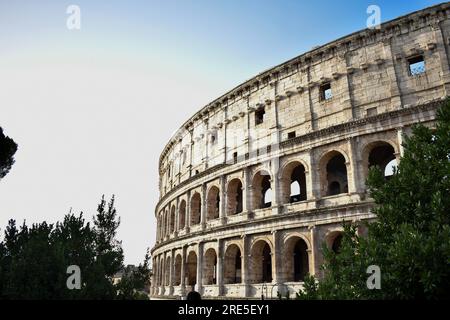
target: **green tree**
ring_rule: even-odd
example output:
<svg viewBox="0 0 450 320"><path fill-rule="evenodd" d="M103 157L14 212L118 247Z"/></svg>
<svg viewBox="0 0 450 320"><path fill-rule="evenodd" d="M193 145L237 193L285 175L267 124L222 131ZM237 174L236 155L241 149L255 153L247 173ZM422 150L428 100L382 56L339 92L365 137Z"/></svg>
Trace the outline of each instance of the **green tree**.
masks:
<svg viewBox="0 0 450 320"><path fill-rule="evenodd" d="M150 260L150 256L148 252L147 252L144 259L144 262L138 265L137 270L128 270L125 267L124 275L116 287L118 291L118 299L144 300L148 299L148 296L144 292L145 287L149 284L151 274L149 266Z"/></svg>
<svg viewBox="0 0 450 320"><path fill-rule="evenodd" d="M397 169L391 179L386 180L379 168L370 169L367 183L370 195L375 201L374 211L378 220L367 225L368 234L365 238L357 235L357 225L345 225L340 252L336 254L324 246L325 261L322 267L325 275L318 284L310 280L304 290L299 293L299 298L328 299L437 299L450 298L450 136L450 100L446 100L438 111L436 129L431 129L419 124L414 126L410 137L404 137L404 155ZM378 265L381 270L381 289L368 290L366 283L368 276L367 267L371 265Z"/></svg>
<svg viewBox="0 0 450 320"><path fill-rule="evenodd" d="M0 126L0 179L2 179L10 170L15 161L14 156L17 150L17 145L14 140L9 137L4 135L2 128Z"/></svg>
<svg viewBox="0 0 450 320"><path fill-rule="evenodd" d="M44 222L28 227L25 222L19 229L14 220L10 220L4 232L4 238L0 243L0 299L131 299L144 298L133 291L142 288L139 276L143 269L148 267L149 256L130 281L124 282L121 286L113 284L112 279L113 275L123 268L123 251L120 243L116 238L117 230L120 224L114 205L114 196L107 204L103 196L91 224L85 221L82 212L77 216L71 212L65 216L62 222L58 222L54 225ZM80 290L69 290L65 284L68 277L67 268L70 264L80 266L82 286ZM127 283L127 295L122 289Z"/></svg>

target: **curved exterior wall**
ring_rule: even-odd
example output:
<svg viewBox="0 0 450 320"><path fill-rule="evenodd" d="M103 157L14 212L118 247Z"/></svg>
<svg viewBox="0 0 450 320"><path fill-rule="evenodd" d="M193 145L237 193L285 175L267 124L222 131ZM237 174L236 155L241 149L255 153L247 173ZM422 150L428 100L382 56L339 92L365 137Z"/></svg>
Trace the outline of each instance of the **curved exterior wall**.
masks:
<svg viewBox="0 0 450 320"><path fill-rule="evenodd" d="M301 287L306 272L320 277L319 267L322 261L322 243L337 249L342 221L358 221L375 218L370 211L372 203L366 192L365 180L369 166L376 164L383 167L392 159L399 161L402 155L402 134L409 134L412 124L419 122L432 126L437 106L443 97L448 96L450 88L449 55L450 25L448 4L441 4L383 24L379 30L358 32L313 50L265 72L237 87L200 110L180 128L162 152L159 165L161 195L155 211L157 222L157 242L152 251L153 275L151 295L155 297L178 297L193 289L208 297L245 297L276 296L276 291L293 293ZM424 59L425 70L414 70L411 75L410 64Z"/></svg>

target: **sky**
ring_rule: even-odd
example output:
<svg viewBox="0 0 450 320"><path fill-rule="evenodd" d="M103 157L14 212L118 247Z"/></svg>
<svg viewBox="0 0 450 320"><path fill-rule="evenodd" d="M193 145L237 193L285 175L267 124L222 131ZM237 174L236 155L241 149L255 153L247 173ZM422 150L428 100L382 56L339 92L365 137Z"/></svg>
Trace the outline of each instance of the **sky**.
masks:
<svg viewBox="0 0 450 320"><path fill-rule="evenodd" d="M368 15L366 11L369 5L379 5L381 12L381 21L385 21L436 4L442 1L372 1L358 0L340 1L190 0L138 1L134 0L8 1L0 0L0 125L19 145L12 170L0 183L0 240L9 219L30 223L43 221L56 222L71 210L75 213L83 211L86 218L91 219L103 194L108 198L114 193L121 222L117 238L122 240L126 263L135 264L142 262L147 248L154 246L156 231L154 209L159 197L158 186L158 161L160 153L174 132L196 111L234 87L259 73L320 45L365 28ZM65 12L70 4L80 7L80 29L69 30L66 23L70 15Z"/></svg>

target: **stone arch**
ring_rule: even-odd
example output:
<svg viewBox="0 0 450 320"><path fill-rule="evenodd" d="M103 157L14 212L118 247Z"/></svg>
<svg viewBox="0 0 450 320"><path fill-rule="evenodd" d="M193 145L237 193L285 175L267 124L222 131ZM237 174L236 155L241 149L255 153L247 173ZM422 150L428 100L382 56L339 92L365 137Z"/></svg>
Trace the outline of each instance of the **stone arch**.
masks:
<svg viewBox="0 0 450 320"><path fill-rule="evenodd" d="M227 215L232 215L237 214L242 212L243 208L243 186L242 181L238 178L234 178L228 183L227 188Z"/></svg>
<svg viewBox="0 0 450 320"><path fill-rule="evenodd" d="M217 278L217 255L215 249L211 248L210 248L205 251L203 259L203 279L202 283L206 285L209 285L216 284Z"/></svg>
<svg viewBox="0 0 450 320"><path fill-rule="evenodd" d="M168 256L165 261L165 278L164 285L167 286L171 285L170 280L170 276L171 262L171 258L172 257Z"/></svg>
<svg viewBox="0 0 450 320"><path fill-rule="evenodd" d="M176 287L177 286L181 285L181 274L182 262L182 258L181 254L177 254L174 261L174 266L173 283Z"/></svg>
<svg viewBox="0 0 450 320"><path fill-rule="evenodd" d="M306 170L304 164L299 161L291 161L282 168L280 182L282 191L281 194L283 203L290 203L307 200Z"/></svg>
<svg viewBox="0 0 450 320"><path fill-rule="evenodd" d="M250 272L250 283L268 283L272 282L273 278L272 274L273 266L272 256L273 250L271 243L263 239L259 239L253 243L251 248L250 263L250 270L253 272Z"/></svg>
<svg viewBox="0 0 450 320"><path fill-rule="evenodd" d="M176 211L175 205L172 205L170 215L170 233L173 233L175 230Z"/></svg>
<svg viewBox="0 0 450 320"><path fill-rule="evenodd" d="M185 228L186 224L186 202L183 198L183 200L181 200L179 207L179 217L178 226L180 230Z"/></svg>
<svg viewBox="0 0 450 320"><path fill-rule="evenodd" d="M226 248L224 258L224 266L223 264L224 272L224 283L229 284L242 283L242 251L239 245L235 243L230 243Z"/></svg>
<svg viewBox="0 0 450 320"><path fill-rule="evenodd" d="M196 225L200 223L201 217L201 197L199 193L195 192L191 198L190 205L191 226L192 225Z"/></svg>
<svg viewBox="0 0 450 320"><path fill-rule="evenodd" d="M170 222L169 219L169 213L168 209L166 209L164 214L165 218L164 217L165 222L164 225L165 225L164 229L165 233L165 236L169 235Z"/></svg>
<svg viewBox="0 0 450 320"><path fill-rule="evenodd" d="M341 229L333 229L328 232L325 236L325 240L327 247L331 250L336 253L340 252L341 243L343 234L343 230Z"/></svg>
<svg viewBox="0 0 450 320"><path fill-rule="evenodd" d="M160 261L160 265L159 272L160 270L159 279L159 285L162 286L164 285L164 261L163 257L161 257Z"/></svg>
<svg viewBox="0 0 450 320"><path fill-rule="evenodd" d="M270 173L265 170L259 170L253 177L252 182L253 208L255 209L268 208L272 206L274 193L272 192L272 188L271 181L272 181ZM267 198L270 196L272 198Z"/></svg>
<svg viewBox="0 0 450 320"><path fill-rule="evenodd" d="M348 177L349 165L348 158L344 152L333 150L328 152L323 155L320 161L320 170L322 191L322 195L325 196L338 195L336 194L348 193Z"/></svg>
<svg viewBox="0 0 450 320"><path fill-rule="evenodd" d="M194 286L197 282L197 256L196 252L192 250L188 254L186 260L186 284L190 286Z"/></svg>
<svg viewBox="0 0 450 320"><path fill-rule="evenodd" d="M362 152L363 173L365 178L367 178L369 169L374 166L378 166L384 174L385 177L388 178L392 175L391 172L391 166L393 165L397 166L398 164L396 155L398 154L395 144L385 140L376 140L378 141L373 141L365 145Z"/></svg>
<svg viewBox="0 0 450 320"><path fill-rule="evenodd" d="M218 187L214 185L210 188L209 189L207 193L207 220L211 220L219 218L220 200L221 202L220 195L220 191Z"/></svg>
<svg viewBox="0 0 450 320"><path fill-rule="evenodd" d="M306 238L298 234L294 234L286 239L284 243L283 262L284 275L285 281L292 282L297 282L304 281L306 275L310 273L309 269L310 267L310 245Z"/></svg>

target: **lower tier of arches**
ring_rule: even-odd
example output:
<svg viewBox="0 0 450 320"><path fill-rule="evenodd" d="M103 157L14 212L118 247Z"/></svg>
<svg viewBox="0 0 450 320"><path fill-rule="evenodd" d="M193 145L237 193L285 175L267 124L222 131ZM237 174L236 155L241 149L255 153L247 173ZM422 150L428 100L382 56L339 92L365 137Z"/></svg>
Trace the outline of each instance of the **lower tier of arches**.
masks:
<svg viewBox="0 0 450 320"><path fill-rule="evenodd" d="M288 223L274 223L260 227L256 224L247 227L248 231L237 236L224 234L218 235L213 239L207 236L201 239L197 238L174 244L169 248L160 248L153 258L153 273L151 295L156 298L181 298L194 289L206 298L246 298L259 299L264 296L266 298L276 298L278 294L293 297L303 286L304 280L307 275L321 276L320 266L323 261L323 245L339 254L343 225L343 221L365 220L375 218L368 213L353 212L349 214L337 214L331 219L319 219L302 226ZM358 232L363 233L365 228L361 227Z"/></svg>

